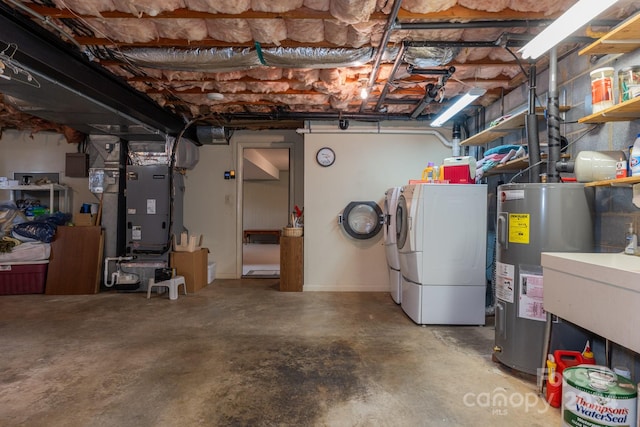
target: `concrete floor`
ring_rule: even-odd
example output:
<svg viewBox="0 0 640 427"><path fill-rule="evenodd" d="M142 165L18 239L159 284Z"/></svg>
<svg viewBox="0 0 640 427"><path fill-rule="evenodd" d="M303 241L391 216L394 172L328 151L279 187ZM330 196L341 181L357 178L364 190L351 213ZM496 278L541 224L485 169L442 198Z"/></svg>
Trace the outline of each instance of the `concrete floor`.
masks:
<svg viewBox="0 0 640 427"><path fill-rule="evenodd" d="M534 380L514 375L492 361L493 327L416 326L385 293L284 293L277 291L277 279L238 280L217 280L197 293L170 302L166 294L153 296L148 301L142 293L104 293L86 296L57 296L29 295L0 297L0 425L6 426L312 426L559 426L561 413L537 398Z"/></svg>

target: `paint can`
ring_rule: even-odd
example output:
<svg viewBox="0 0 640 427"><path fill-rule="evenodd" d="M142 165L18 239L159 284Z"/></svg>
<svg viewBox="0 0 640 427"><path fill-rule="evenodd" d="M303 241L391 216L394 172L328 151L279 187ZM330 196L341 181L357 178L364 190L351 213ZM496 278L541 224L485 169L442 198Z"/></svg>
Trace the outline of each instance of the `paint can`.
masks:
<svg viewBox="0 0 640 427"><path fill-rule="evenodd" d="M614 105L613 90L614 67L604 67L592 71L590 74L591 80L592 104L592 113L596 113Z"/></svg>
<svg viewBox="0 0 640 427"><path fill-rule="evenodd" d="M635 426L637 417L637 386L627 379L619 376L607 367L595 365L579 365L565 369L563 373L562 420L562 427L589 426Z"/></svg>

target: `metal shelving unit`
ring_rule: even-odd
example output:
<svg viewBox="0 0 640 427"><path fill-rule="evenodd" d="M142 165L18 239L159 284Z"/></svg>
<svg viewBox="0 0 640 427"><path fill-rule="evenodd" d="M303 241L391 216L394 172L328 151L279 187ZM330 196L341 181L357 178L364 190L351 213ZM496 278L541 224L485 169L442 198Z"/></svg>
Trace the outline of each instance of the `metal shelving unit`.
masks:
<svg viewBox="0 0 640 427"><path fill-rule="evenodd" d="M53 212L54 203L57 195L59 196L62 192L64 204L60 202L58 207L60 212L68 212L69 208L69 204L68 193L69 187L65 185L52 183L51 184L33 185L23 185L0 187L0 190L6 190L10 191L10 200L15 200L15 192L24 192L22 191L31 192L35 191L44 192L49 192L49 209Z"/></svg>

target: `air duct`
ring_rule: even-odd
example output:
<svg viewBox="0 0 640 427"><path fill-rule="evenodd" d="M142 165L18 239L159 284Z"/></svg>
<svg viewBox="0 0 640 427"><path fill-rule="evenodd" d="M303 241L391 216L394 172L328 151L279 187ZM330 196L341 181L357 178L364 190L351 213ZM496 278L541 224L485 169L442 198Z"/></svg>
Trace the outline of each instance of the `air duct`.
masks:
<svg viewBox="0 0 640 427"><path fill-rule="evenodd" d="M196 126L196 132L197 138L199 143L203 145L228 145L231 134L229 129L222 126Z"/></svg>

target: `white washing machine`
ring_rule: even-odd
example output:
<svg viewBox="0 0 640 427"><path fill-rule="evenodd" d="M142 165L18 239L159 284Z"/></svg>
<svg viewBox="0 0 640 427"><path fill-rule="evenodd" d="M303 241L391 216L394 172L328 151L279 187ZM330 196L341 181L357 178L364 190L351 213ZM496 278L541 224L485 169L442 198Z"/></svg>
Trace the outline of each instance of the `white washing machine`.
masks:
<svg viewBox="0 0 640 427"><path fill-rule="evenodd" d="M397 304L401 304L401 283L400 264L397 246L396 217L397 205L401 187L392 187L385 192L385 196L383 212L384 216L384 240L386 256L388 266L389 276L390 293L392 298Z"/></svg>
<svg viewBox="0 0 640 427"><path fill-rule="evenodd" d="M468 324L481 325L485 323L487 186L483 184L417 184L402 187L396 212L397 230L397 244L401 269L401 305L406 314L417 324Z"/></svg>

